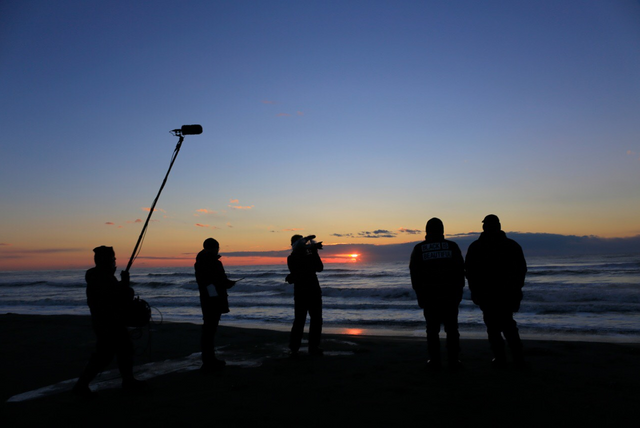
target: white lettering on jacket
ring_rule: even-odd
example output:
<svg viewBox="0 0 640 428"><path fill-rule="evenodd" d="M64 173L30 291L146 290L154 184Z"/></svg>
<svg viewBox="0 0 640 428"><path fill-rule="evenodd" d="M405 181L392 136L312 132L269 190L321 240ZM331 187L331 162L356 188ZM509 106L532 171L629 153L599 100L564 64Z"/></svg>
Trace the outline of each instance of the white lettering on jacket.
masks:
<svg viewBox="0 0 640 428"><path fill-rule="evenodd" d="M443 242L441 243L431 243L423 244L421 248L423 253L422 256L423 260L428 260L448 258L452 258L452 253L449 249L449 243Z"/></svg>

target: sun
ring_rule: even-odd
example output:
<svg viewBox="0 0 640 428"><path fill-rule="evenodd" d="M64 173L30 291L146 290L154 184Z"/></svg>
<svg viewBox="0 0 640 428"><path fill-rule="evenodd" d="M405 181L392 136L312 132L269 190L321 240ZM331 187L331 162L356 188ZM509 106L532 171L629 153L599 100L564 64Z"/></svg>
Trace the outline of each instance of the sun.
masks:
<svg viewBox="0 0 640 428"><path fill-rule="evenodd" d="M360 257L361 257L361 254L353 253L351 253L347 254L336 254L327 259L334 263L354 263L358 262Z"/></svg>

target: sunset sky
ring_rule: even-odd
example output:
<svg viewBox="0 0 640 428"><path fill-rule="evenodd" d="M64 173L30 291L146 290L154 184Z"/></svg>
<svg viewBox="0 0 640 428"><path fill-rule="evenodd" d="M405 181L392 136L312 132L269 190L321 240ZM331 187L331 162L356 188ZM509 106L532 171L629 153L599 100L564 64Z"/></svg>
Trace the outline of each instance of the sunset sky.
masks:
<svg viewBox="0 0 640 428"><path fill-rule="evenodd" d="M0 270L91 266L93 246L114 245L120 268L125 266L165 173L178 139L168 132L185 124L202 124L202 135L187 136L151 221L137 265L189 265L209 235L221 241L221 252L286 250L292 233L315 234L326 244L396 244L421 240L428 218L442 218L447 236L479 231L485 214L497 213L506 231L614 238L640 236L640 2L631 0L377 1L167 1L8 0L0 2L0 206Z"/></svg>

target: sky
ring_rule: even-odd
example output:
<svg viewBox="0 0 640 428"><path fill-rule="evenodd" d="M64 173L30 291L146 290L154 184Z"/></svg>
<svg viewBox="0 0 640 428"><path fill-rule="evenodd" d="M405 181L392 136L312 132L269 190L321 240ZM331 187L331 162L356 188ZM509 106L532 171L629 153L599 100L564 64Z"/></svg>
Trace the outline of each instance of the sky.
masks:
<svg viewBox="0 0 640 428"><path fill-rule="evenodd" d="M114 246L120 267L125 267L179 140L169 132L186 124L202 124L202 135L187 135L151 219L136 266L190 266L205 237L217 238L226 263L285 262L280 255L267 260L260 255L288 250L291 234L315 234L338 259L369 247L395 246L423 239L425 222L434 216L443 220L447 237L479 232L484 215L497 213L505 231L544 236L588 236L600 239L636 239L640 231L640 2L631 0L361 1L172 1L8 0L0 2L0 247L0 270L90 267L95 246Z"/></svg>

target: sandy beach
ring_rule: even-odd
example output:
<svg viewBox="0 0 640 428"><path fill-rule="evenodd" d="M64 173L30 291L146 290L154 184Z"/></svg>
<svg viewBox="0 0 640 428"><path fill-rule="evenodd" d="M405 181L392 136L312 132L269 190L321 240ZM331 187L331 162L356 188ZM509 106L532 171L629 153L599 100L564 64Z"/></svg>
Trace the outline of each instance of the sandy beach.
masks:
<svg viewBox="0 0 640 428"><path fill-rule="evenodd" d="M266 330L220 326L217 347L229 366L220 372L203 375L196 370L200 325L168 323L153 326L136 341L136 366L156 367L155 363L170 360L183 362L183 369L148 379L152 391L147 394L126 393L118 387L99 389L92 400L80 399L65 391L19 402L7 402L11 397L78 377L95 345L89 318L80 316L33 316L8 314L0 316L1 424L8 427L47 426L229 426L399 426L421 424L440 426L607 426L629 426L636 423L640 415L638 404L640 397L640 344L624 344L525 340L530 370L494 370L489 363L491 356L486 340L462 339L464 371L425 371L426 347L424 338L325 335L322 340L326 356L289 359L286 353L288 333Z"/></svg>

